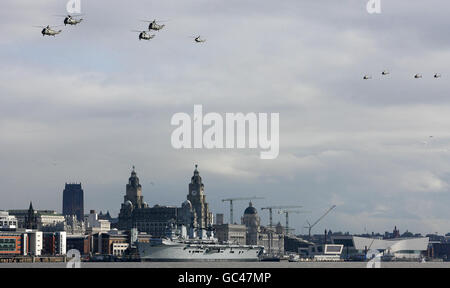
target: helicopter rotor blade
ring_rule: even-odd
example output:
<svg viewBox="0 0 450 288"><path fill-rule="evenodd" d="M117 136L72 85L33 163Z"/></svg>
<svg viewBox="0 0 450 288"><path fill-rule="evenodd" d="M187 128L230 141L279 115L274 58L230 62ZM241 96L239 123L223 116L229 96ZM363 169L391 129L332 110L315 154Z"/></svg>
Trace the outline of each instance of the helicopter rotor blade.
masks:
<svg viewBox="0 0 450 288"><path fill-rule="evenodd" d="M50 25L46 26L32 26L35 28L47 28L47 27L51 29L54 28L58 27L62 27L64 25Z"/></svg>
<svg viewBox="0 0 450 288"><path fill-rule="evenodd" d="M146 20L138 20L142 22L152 23L154 21L157 23L168 22L172 20L150 20L152 21Z"/></svg>
<svg viewBox="0 0 450 288"><path fill-rule="evenodd" d="M57 15L53 15L51 16L60 17L69 17L67 16L74 17L80 17L85 15L83 14L64 14L66 15L60 14L55 14Z"/></svg>

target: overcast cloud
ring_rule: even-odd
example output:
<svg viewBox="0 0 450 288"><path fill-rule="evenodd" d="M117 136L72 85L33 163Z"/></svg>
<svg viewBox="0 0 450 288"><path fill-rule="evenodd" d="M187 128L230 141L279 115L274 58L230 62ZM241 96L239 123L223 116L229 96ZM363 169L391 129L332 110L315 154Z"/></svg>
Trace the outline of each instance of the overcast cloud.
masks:
<svg viewBox="0 0 450 288"><path fill-rule="evenodd" d="M448 37L450 2L442 0L382 0L382 15L368 15L365 0L335 0L237 1L199 0L131 1L81 0L85 21L78 27L63 27L63 33L55 38L42 37L36 25L59 24L63 19L52 15L65 13L66 0L2 0L0 17L0 209L26 208L31 200L37 209L62 209L62 192L65 182L82 182L85 192L85 208L118 213L132 165L136 165L146 203L178 205L185 200L195 163L199 164L208 201L214 213L229 213L222 198L262 195L267 199L254 201L255 207L298 203L313 213L291 216L290 223L302 234L305 220L316 218L333 204L338 206L313 232L320 233L325 229L355 232L392 230L395 224L399 229L425 233L450 233L449 185L450 177L450 41ZM259 160L259 150L174 150L170 143L172 114L179 112L193 113L193 104L202 104L205 112L280 112L280 156L275 160ZM147 28L139 19L170 20L151 42L137 41L137 34L129 31ZM208 42L197 46L189 36L202 35ZM249 203L237 202L234 211L243 211ZM392 72L387 78L380 77L384 68ZM415 73L423 73L424 79L413 80ZM362 81L364 74L372 74L373 80ZM442 73L442 79L433 79L434 73ZM260 211L264 224L269 216ZM284 218L276 214L275 219L284 223Z"/></svg>

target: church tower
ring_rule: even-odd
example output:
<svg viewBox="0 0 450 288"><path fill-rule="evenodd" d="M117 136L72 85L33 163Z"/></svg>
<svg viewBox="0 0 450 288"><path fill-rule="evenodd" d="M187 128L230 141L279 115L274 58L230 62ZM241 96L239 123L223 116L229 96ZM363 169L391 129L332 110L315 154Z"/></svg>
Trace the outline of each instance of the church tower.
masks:
<svg viewBox="0 0 450 288"><path fill-rule="evenodd" d="M28 212L25 218L25 228L28 229L37 229L37 217L35 211L33 207L32 202L30 202Z"/></svg>
<svg viewBox="0 0 450 288"><path fill-rule="evenodd" d="M204 229L210 227L213 223L212 214L209 210L209 206L206 202L206 197L204 193L204 184L202 183L202 179L199 173L198 169L198 165L195 165L194 175L193 175L189 184L189 193L187 196L187 200L189 200L196 214L197 219L196 220L197 224L197 228Z"/></svg>
<svg viewBox="0 0 450 288"><path fill-rule="evenodd" d="M139 182L139 178L137 176L135 169L134 165L132 170L131 175L129 179L129 183L126 186L126 194L124 197L124 202L125 204L128 200L132 203L134 208L142 208L143 204L142 187Z"/></svg>

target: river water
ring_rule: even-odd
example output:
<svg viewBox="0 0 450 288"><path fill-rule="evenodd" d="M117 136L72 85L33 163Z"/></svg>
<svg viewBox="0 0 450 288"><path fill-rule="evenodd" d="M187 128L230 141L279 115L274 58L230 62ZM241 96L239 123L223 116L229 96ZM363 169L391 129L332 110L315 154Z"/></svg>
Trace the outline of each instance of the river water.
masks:
<svg viewBox="0 0 450 288"><path fill-rule="evenodd" d="M229 268L233 269L252 268L267 269L276 268L366 268L367 263L361 262L339 262L335 263L327 262L292 262L283 261L279 262L251 262L247 263L241 262L147 262L143 263L139 262L117 263L81 263L81 268ZM428 262L424 263L414 262L380 262L381 268L450 268L450 262ZM6 263L4 264L0 264L0 268L66 268L67 263Z"/></svg>

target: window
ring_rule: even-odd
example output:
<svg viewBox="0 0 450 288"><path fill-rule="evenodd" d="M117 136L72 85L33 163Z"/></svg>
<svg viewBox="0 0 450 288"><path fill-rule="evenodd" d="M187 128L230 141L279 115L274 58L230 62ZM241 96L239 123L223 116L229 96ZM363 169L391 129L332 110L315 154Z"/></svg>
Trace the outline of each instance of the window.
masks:
<svg viewBox="0 0 450 288"><path fill-rule="evenodd" d="M9 251L11 252L16 251L16 243L15 239L0 239L0 251Z"/></svg>

